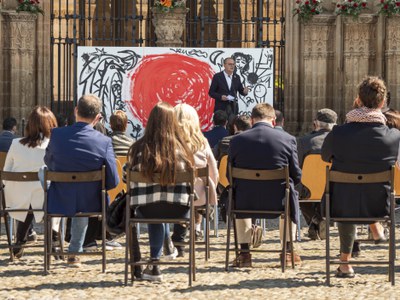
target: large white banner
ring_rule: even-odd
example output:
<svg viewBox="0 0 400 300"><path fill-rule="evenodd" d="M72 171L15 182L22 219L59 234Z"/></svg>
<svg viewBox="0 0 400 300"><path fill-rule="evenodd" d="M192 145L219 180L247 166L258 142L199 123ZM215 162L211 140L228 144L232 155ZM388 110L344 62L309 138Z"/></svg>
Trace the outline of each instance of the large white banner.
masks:
<svg viewBox="0 0 400 300"><path fill-rule="evenodd" d="M239 96L239 114L249 114L255 104L265 102L272 105L274 84L273 75L273 50L269 48L169 48L149 47L78 47L78 96L89 93L98 95L103 101L103 110L107 123L113 111L122 110L127 113L129 120L128 134L135 138L140 136L146 124L149 113L156 103L160 101L168 102L173 105L180 103L186 103L192 105L198 111L201 122L202 130L207 130L211 127L214 101L208 94L209 87L214 74L223 70L223 59L230 56L236 60L236 72L240 77L243 85L249 87L250 91L247 96Z"/></svg>

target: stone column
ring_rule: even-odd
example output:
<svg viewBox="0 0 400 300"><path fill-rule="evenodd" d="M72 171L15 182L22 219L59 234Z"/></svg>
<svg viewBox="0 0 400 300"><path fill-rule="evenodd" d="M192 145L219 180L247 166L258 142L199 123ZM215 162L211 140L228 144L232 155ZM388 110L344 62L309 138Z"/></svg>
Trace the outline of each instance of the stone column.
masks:
<svg viewBox="0 0 400 300"><path fill-rule="evenodd" d="M299 130L303 133L308 132L312 130L312 122L318 110L324 107L332 108L333 98L333 87L334 79L332 70L334 69L335 21L335 16L327 15L314 16L312 20L304 25L304 44L302 56L303 67L302 70L303 74L300 78L301 85L305 88L303 97L304 101L300 104L299 118L306 122L300 122Z"/></svg>
<svg viewBox="0 0 400 300"><path fill-rule="evenodd" d="M51 12L50 7L50 1L41 1L42 8L45 12L43 16L38 15L37 26L37 36L36 51L37 49L36 60L37 66L35 72L37 94L37 100L38 104L43 105L50 107L51 103L52 84L50 75L51 59L52 61L50 50L50 16Z"/></svg>
<svg viewBox="0 0 400 300"><path fill-rule="evenodd" d="M2 71L3 75L1 88L3 93L1 102L3 109L3 118L10 115L16 118L19 123L21 123L22 118L26 118L28 114L34 106L38 104L36 79L36 57L37 53L36 49L37 39L36 24L37 16L29 13L17 13L13 11L2 11L2 44L0 45L2 49Z"/></svg>
<svg viewBox="0 0 400 300"><path fill-rule="evenodd" d="M391 94L391 100L390 107L397 109L400 109L400 105L398 100L400 96L400 30L400 16L394 16L386 20L386 38L385 42L386 46L385 56L386 66L386 81L388 89Z"/></svg>
<svg viewBox="0 0 400 300"><path fill-rule="evenodd" d="M358 19L347 17L342 17L343 31L343 53L338 53L339 57L343 57L343 97L339 98L335 101L333 109L338 112L341 121L344 121L345 113L351 109L354 100L356 96L356 88L360 81L367 75L383 75L377 74L376 53L377 36L376 29L377 17L370 14L360 15Z"/></svg>

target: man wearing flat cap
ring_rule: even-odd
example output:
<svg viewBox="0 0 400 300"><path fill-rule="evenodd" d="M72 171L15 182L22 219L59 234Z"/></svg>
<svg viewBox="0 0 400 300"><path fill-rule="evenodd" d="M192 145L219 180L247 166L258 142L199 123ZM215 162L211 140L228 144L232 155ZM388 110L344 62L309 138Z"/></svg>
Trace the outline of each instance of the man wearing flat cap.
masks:
<svg viewBox="0 0 400 300"><path fill-rule="evenodd" d="M327 134L331 131L337 120L337 114L333 110L326 108L319 109L313 122L314 130L298 140L298 152L299 164L302 169L303 165L304 159L308 154L320 154L323 143ZM316 240L317 239L325 239L325 225L324 221L322 222L320 203L300 203L300 207L303 215L309 227L309 231L308 232L310 239ZM300 184L297 188L300 194L300 199L307 199L309 192L307 188Z"/></svg>

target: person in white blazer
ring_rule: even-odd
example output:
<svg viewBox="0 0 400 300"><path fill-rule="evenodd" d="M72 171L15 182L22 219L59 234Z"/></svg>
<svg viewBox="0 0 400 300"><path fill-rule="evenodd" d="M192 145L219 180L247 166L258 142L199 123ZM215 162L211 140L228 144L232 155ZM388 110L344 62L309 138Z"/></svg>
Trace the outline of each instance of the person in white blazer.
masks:
<svg viewBox="0 0 400 300"><path fill-rule="evenodd" d="M196 110L191 106L187 104L177 104L174 108L178 121L184 132L187 144L194 154L196 168L205 168L208 164L209 170L209 201L210 205L216 205L217 203L216 185L217 185L219 176L217 164L215 158L208 142L201 131L199 118ZM195 183L195 191L197 198L194 203L197 207L206 205L205 183L202 178L196 178ZM201 229L201 215L196 211L196 231L196 237L199 238L202 236Z"/></svg>
<svg viewBox="0 0 400 300"><path fill-rule="evenodd" d="M48 144L52 128L57 127L57 122L53 113L47 107L37 106L31 112L29 116L25 131L25 137L14 139L7 154L3 170L13 172L38 172L40 168L44 165L44 160L45 150ZM5 188L4 188L6 208L13 209L42 209L44 201L44 192L39 181L35 182L18 182L4 181ZM43 218L44 212L38 212L29 213L25 212L10 212L10 216L18 221L16 239L16 245L22 245L26 243L28 230L34 218L36 222L40 222ZM23 247L17 247L13 249L16 258L20 258L23 254Z"/></svg>

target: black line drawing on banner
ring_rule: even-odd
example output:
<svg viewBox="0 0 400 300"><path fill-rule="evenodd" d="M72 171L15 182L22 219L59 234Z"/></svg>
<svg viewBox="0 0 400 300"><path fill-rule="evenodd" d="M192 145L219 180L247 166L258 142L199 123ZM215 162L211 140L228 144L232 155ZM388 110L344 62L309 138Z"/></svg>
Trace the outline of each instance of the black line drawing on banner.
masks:
<svg viewBox="0 0 400 300"><path fill-rule="evenodd" d="M94 94L103 100L103 114L104 112L106 122L108 122L111 113L116 110L126 111L126 105L122 100L122 87L124 78L128 72L132 70L137 64L141 56L132 50L126 50L118 51L118 55L106 53L104 49L96 48L96 51L91 53L84 53L81 57L84 62L82 69L79 75L79 82L78 84L83 86L83 94ZM138 135L141 131L141 129L131 124L133 132L130 136Z"/></svg>

